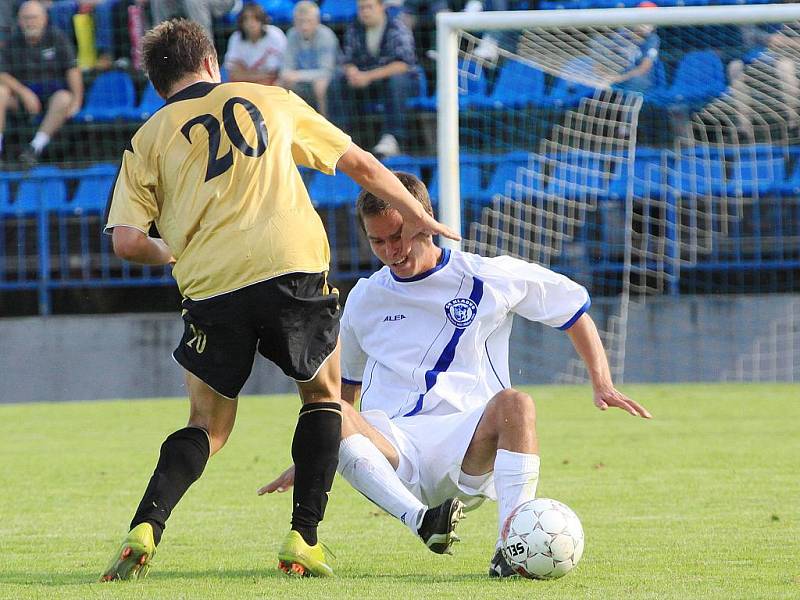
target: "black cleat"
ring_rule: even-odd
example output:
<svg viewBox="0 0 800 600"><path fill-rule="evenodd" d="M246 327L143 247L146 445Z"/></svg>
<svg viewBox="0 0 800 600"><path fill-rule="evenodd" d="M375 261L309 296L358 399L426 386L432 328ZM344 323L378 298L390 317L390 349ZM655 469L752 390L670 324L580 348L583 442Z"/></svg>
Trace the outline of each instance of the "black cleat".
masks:
<svg viewBox="0 0 800 600"><path fill-rule="evenodd" d="M518 576L508 563L502 553L502 551L498 548L490 562L488 574L492 578L503 578L516 577Z"/></svg>
<svg viewBox="0 0 800 600"><path fill-rule="evenodd" d="M438 506L427 510L419 527L418 534L427 547L433 552L439 554L452 554L451 548L454 542L461 541L454 531L457 524L464 516L464 504L457 498L450 498Z"/></svg>

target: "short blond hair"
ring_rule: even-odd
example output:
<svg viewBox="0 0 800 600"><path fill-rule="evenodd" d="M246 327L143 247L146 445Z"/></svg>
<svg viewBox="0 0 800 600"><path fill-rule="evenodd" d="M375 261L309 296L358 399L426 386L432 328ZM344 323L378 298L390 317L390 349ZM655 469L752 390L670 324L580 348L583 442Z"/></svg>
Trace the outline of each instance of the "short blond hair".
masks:
<svg viewBox="0 0 800 600"><path fill-rule="evenodd" d="M318 5L316 3L309 0L300 0L295 6L293 10L293 17L306 16L313 16L319 18L320 12Z"/></svg>

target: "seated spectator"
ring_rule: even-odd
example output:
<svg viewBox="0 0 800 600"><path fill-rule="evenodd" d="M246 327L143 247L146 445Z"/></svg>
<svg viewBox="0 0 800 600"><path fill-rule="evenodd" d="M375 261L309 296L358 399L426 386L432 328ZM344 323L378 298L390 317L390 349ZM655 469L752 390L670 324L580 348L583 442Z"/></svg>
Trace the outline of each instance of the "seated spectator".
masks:
<svg viewBox="0 0 800 600"><path fill-rule="evenodd" d="M440 12L460 11L462 12L505 11L513 8L514 3L506 0L405 0L402 4L402 17L403 21L409 29L414 30L419 22L435 23L435 15ZM497 61L499 55L500 47L496 34L484 34L471 53L477 58L491 62ZM423 35L422 47L432 46L434 41ZM525 7L533 10L538 8L538 0L526 3ZM427 53L430 58L435 58L435 50L430 49Z"/></svg>
<svg viewBox="0 0 800 600"><path fill-rule="evenodd" d="M154 26L159 23L175 17L183 17L195 22L202 26L213 40L213 30L212 26L214 17L220 17L229 13L233 10L236 4L236 0L150 0L151 13Z"/></svg>
<svg viewBox="0 0 800 600"><path fill-rule="evenodd" d="M326 94L331 79L334 73L339 53L339 44L335 33L328 27L320 24L320 11L316 4L308 0L302 0L294 6L293 17L294 26L287 33L287 47L280 79L283 86L293 90L307 101L316 105L317 110L323 114L327 114Z"/></svg>
<svg viewBox="0 0 800 600"><path fill-rule="evenodd" d="M629 91L645 92L656 85L656 71L655 66L659 56L660 40L654 26L645 24L620 30L618 37L609 37L608 42L614 45L613 52L625 61L622 72L608 77L608 83ZM656 4L647 0L637 5L641 8L655 8Z"/></svg>
<svg viewBox="0 0 800 600"><path fill-rule="evenodd" d="M736 110L737 128L752 137L755 135L753 129L754 122L764 125L764 104L757 98L766 81L778 84L771 89L772 97L778 99L785 108L785 117L789 127L794 128L800 126L800 83L798 79L795 58L800 48L800 37L792 26L777 30L774 26L753 24L741 26L742 43L741 50L742 58L729 61L727 69L730 85L732 103ZM757 57L758 63L751 68L746 77L746 63L753 62Z"/></svg>
<svg viewBox="0 0 800 600"><path fill-rule="evenodd" d="M240 13L238 19L238 29L230 37L223 65L228 71L230 81L244 81L271 85L275 83L282 64L287 43L286 35L279 28L269 24L269 17L259 4L247 4Z"/></svg>
<svg viewBox="0 0 800 600"><path fill-rule="evenodd" d="M405 140L406 128L405 123L406 101L416 81L416 75L413 71L416 61L414 41L410 30L398 19L388 19L382 0L358 0L357 21L349 25L345 34L343 75L336 78L330 88L331 117L349 131L352 115L362 115L370 110L378 110L383 114L382 136L373 150L376 154L387 156L399 154L401 145Z"/></svg>
<svg viewBox="0 0 800 600"><path fill-rule="evenodd" d="M39 115L46 105L46 112L37 132L27 148L20 155L20 161L30 166L35 163L53 136L69 118L80 110L83 100L83 83L81 74L76 65L74 49L59 30L47 26L47 14L42 4L37 0L28 0L21 5L18 14L19 32L12 37L7 47L3 49L0 67L0 151L2 151L3 135L6 114L9 109L15 111L21 108L31 115Z"/></svg>

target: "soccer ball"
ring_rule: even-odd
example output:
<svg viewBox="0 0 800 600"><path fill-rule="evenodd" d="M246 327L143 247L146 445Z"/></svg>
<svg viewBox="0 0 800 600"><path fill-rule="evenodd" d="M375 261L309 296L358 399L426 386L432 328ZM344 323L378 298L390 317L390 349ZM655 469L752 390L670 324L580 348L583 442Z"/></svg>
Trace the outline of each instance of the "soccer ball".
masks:
<svg viewBox="0 0 800 600"><path fill-rule="evenodd" d="M584 535L581 523L577 516L569 507L555 500L543 498L538 498L524 503L515 509L505 522L502 531L502 543L501 548L507 562L515 572L525 578L538 579L553 579L561 577L571 570L581 558L584 547Z"/></svg>

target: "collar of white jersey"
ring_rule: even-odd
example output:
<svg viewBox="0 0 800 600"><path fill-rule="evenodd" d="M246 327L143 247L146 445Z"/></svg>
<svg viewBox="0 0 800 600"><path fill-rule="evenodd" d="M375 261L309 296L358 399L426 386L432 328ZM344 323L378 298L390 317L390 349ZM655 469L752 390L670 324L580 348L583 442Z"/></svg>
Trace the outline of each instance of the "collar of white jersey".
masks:
<svg viewBox="0 0 800 600"><path fill-rule="evenodd" d="M442 254L438 263L431 269L411 277L405 278L400 277L390 270L390 274L395 281L403 283L415 282L426 278L445 267L449 261L451 253L448 248L442 248Z"/></svg>

